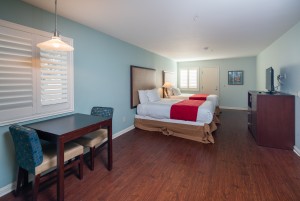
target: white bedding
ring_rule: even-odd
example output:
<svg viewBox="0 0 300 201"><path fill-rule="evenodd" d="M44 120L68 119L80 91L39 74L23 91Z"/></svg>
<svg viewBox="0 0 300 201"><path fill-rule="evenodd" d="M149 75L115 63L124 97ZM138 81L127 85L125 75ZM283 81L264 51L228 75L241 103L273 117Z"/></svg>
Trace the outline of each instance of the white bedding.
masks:
<svg viewBox="0 0 300 201"><path fill-rule="evenodd" d="M147 104L139 104L137 107L137 114L140 116L144 116L153 118L158 119L170 119L170 112L172 104L182 101L183 100L173 99L161 99L160 101L145 103ZM201 123L205 123L209 124L213 120L213 116L215 108L212 102L210 101L206 101L201 105L199 106L198 110L197 119L196 121Z"/></svg>
<svg viewBox="0 0 300 201"><path fill-rule="evenodd" d="M189 97L194 95L196 94L191 94L183 93L180 95L177 96L173 95L168 97L171 99L179 99L184 100L189 99ZM211 101L213 103L214 107L219 106L218 96L213 94L211 94L207 96L207 100Z"/></svg>

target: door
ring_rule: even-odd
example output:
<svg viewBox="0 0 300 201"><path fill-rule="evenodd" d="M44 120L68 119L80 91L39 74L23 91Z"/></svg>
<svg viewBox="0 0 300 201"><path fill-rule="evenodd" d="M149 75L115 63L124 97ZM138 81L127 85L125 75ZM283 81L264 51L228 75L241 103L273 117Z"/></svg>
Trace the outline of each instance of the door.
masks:
<svg viewBox="0 0 300 201"><path fill-rule="evenodd" d="M213 67L211 68L201 68L201 74L200 81L201 93L212 94L218 95L219 97L219 67Z"/></svg>

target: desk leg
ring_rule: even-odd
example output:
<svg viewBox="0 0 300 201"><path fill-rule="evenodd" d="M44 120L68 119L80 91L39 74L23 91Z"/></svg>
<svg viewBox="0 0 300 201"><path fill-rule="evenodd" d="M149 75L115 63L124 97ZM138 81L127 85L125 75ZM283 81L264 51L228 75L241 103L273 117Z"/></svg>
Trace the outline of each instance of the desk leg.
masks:
<svg viewBox="0 0 300 201"><path fill-rule="evenodd" d="M57 200L59 201L63 201L64 199L64 143L59 139L58 138L57 145Z"/></svg>
<svg viewBox="0 0 300 201"><path fill-rule="evenodd" d="M108 127L108 151L107 149L108 153L108 169L109 171L112 170L112 163L113 159L112 152L112 123L110 123L110 125Z"/></svg>

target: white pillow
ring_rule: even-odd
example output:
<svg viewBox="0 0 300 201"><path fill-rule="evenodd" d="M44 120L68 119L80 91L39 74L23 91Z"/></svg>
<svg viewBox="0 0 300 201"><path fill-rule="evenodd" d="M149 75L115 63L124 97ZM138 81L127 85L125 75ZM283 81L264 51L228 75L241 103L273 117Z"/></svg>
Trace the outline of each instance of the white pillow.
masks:
<svg viewBox="0 0 300 201"><path fill-rule="evenodd" d="M150 102L160 101L159 100L161 99L157 89L153 89L151 90L147 90L147 96Z"/></svg>
<svg viewBox="0 0 300 201"><path fill-rule="evenodd" d="M140 104L144 104L149 102L149 100L147 94L147 90L138 90L139 100L140 100Z"/></svg>
<svg viewBox="0 0 300 201"><path fill-rule="evenodd" d="M179 88L172 88L172 91L175 96L181 95L181 92Z"/></svg>

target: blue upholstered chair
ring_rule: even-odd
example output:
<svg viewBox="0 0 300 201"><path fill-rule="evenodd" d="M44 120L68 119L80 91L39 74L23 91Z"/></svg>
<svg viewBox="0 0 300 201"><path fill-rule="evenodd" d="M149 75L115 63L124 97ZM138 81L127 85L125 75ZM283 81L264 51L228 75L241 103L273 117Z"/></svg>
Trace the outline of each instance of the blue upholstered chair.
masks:
<svg viewBox="0 0 300 201"><path fill-rule="evenodd" d="M98 130L90 133L79 138L75 140L75 142L82 145L82 146L89 147L90 149L90 169L93 170L94 170L94 164L95 150L97 146L104 145L107 141L107 136L108 132L107 129L103 128L102 128ZM101 107L95 106L97 107L93 107L91 111L91 115L105 117L112 118L113 116L113 111L114 109L110 107Z"/></svg>
<svg viewBox="0 0 300 201"><path fill-rule="evenodd" d="M29 173L35 176L33 183L33 200L37 200L37 196L40 182L40 180L46 178L44 174L46 171L57 166L56 145L48 142L41 144L40 140L35 130L18 125L13 125L9 127L9 129L14 143L15 149L17 162L19 166L18 172L17 185L15 192L17 196L21 188L21 184L25 185L28 181L28 175ZM66 143L65 146L64 157L65 161L71 161L70 163L73 165L78 165L79 169L79 178L82 179L83 175L82 168L83 170L83 147L75 143ZM75 160L71 160L75 158ZM43 173L43 177L41 176Z"/></svg>

